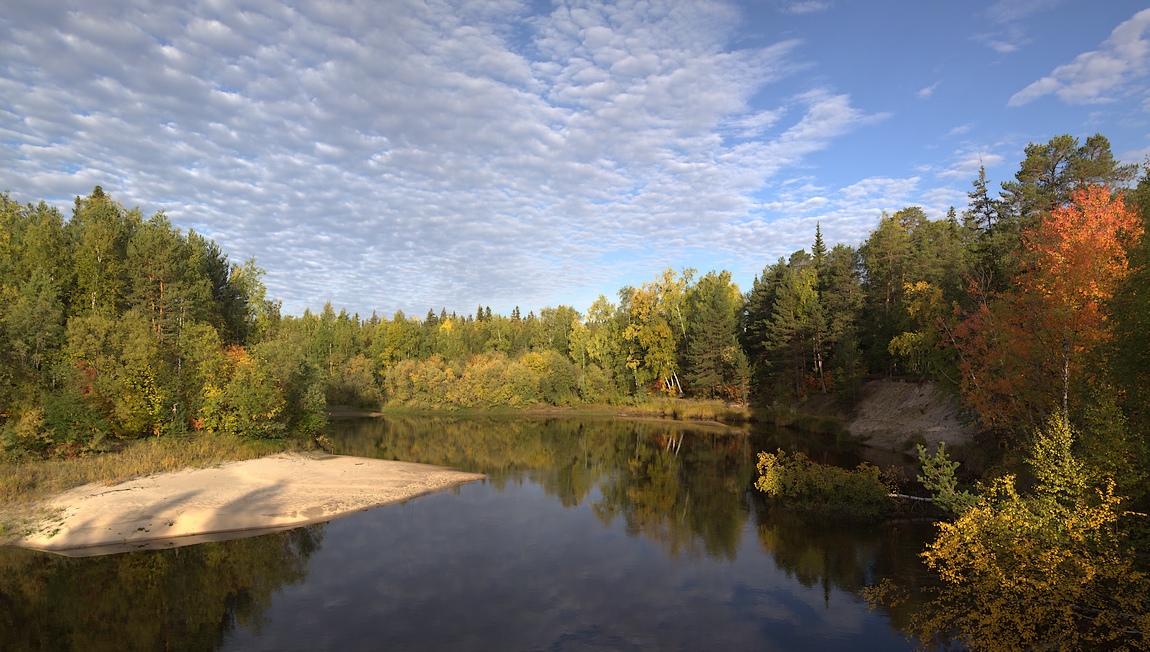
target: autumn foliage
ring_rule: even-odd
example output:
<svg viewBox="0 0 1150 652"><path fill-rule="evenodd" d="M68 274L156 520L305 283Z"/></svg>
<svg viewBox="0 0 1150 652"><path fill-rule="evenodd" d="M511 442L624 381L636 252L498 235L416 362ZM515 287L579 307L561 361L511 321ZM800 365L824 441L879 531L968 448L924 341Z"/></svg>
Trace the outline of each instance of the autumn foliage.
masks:
<svg viewBox="0 0 1150 652"><path fill-rule="evenodd" d="M1072 193L1070 203L1041 216L1032 228L1023 233L1024 262L1011 290L998 293L979 293L972 283L971 292L979 301L954 332L961 352L961 389L968 404L979 414L984 426L1009 433L1034 428L1056 410L1067 416L1075 384L1085 382L1100 364L1104 344L1111 337L1106 305L1128 272L1126 244L1141 235L1141 222L1125 205L1121 194L1113 195L1108 187L1088 186Z"/></svg>

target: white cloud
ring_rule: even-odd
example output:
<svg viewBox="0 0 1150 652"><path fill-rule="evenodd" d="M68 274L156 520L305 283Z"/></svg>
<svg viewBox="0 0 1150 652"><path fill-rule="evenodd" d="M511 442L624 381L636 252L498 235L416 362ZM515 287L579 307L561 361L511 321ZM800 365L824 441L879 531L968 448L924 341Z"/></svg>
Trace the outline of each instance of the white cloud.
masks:
<svg viewBox="0 0 1150 652"><path fill-rule="evenodd" d="M1064 2L1064 0L1000 0L986 10L985 14L995 27L991 31L976 35L975 39L1000 54L1005 55L1013 53L1032 42L1024 26L1021 22L1035 14L1053 9Z"/></svg>
<svg viewBox="0 0 1150 652"><path fill-rule="evenodd" d="M243 10L209 1L176 5L139 1L132 7L92 4L79 13L52 7L0 23L1 162L7 186L20 201L47 198L66 210L71 198L101 184L125 205L166 211L175 223L213 236L236 260L255 255L268 272L270 290L291 312L329 300L354 310L421 314L429 307L469 310L476 304L538 306L592 287L612 286L619 272L701 245L743 256L751 245L725 241L726 227L758 209L755 195L767 182L842 136L885 117L853 106L849 96L818 88L759 107L768 85L803 68L796 39L753 50L729 47L739 14L724 2L653 2L630 6L575 1L538 16L516 2L382 3L363 1L247 4Z"/></svg>
<svg viewBox="0 0 1150 652"><path fill-rule="evenodd" d="M1150 146L1137 150L1133 150L1124 152L1119 156L1120 160L1129 163L1134 163L1141 164L1150 161Z"/></svg>
<svg viewBox="0 0 1150 652"><path fill-rule="evenodd" d="M891 213L909 206L920 205L933 218L941 218L959 193L945 188L920 189L921 178L869 177L836 189L829 189L815 185L804 179L791 179L778 184L773 196L759 207L760 211L752 218L726 225L722 233L727 240L751 243L758 256L743 256L741 268L734 270L748 276L758 272L763 266L798 249L808 248L813 240L816 224L820 225L827 244L842 243L857 246L867 238L884 212Z"/></svg>
<svg viewBox="0 0 1150 652"><path fill-rule="evenodd" d="M923 100L928 99L932 97L934 92L940 85L942 81L938 81L928 86L923 88L916 92L916 97Z"/></svg>
<svg viewBox="0 0 1150 652"><path fill-rule="evenodd" d="M833 6L833 2L821 0L777 0L776 5L781 12L793 15L803 15L821 12L829 9Z"/></svg>
<svg viewBox="0 0 1150 652"><path fill-rule="evenodd" d="M1036 81L1012 96L1007 106L1020 106L1052 93L1068 104L1104 103L1116 99L1113 94L1123 94L1131 82L1145 76L1150 67L1150 39L1145 38L1150 26L1150 9L1144 9L1117 27L1099 49L1078 55L1073 62L1057 67L1050 75Z"/></svg>
<svg viewBox="0 0 1150 652"><path fill-rule="evenodd" d="M1062 4L1064 0L999 0L987 10L987 15L994 23L1008 23L1024 19L1036 13L1048 10Z"/></svg>
<svg viewBox="0 0 1150 652"><path fill-rule="evenodd" d="M1003 55L1014 53L1032 42L1025 29L1018 24L1011 24L1002 29L976 35L974 39L982 43L996 52Z"/></svg>
<svg viewBox="0 0 1150 652"><path fill-rule="evenodd" d="M937 172L935 176L942 179L972 180L977 177L980 167L992 167L1000 164L1006 159L1001 155L992 153L983 148L961 150L956 152L952 163L947 169Z"/></svg>

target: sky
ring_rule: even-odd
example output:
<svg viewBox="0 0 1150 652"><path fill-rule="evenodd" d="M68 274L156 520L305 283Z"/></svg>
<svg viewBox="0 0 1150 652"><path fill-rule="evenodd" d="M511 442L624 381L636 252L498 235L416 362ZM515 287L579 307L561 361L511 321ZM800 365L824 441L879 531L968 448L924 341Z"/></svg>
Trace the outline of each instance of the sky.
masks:
<svg viewBox="0 0 1150 652"><path fill-rule="evenodd" d="M1066 133L1081 139L1101 132L1124 163L1142 163L1150 153L1150 3L1121 0L1002 0L995 2L808 0L556 2L505 0L342 0L281 3L265 0L112 1L0 0L0 189L21 203L46 200L69 216L74 198L100 186L126 207L156 213L216 240L234 263L255 257L270 292L290 315L331 304L361 315L424 315L430 309L469 314L480 304L502 314L567 304L584 311L597 296L652 280L663 269L729 270L744 292L764 267L812 242L817 223L827 243L861 244L883 213L917 205L937 219L952 205L961 211L981 165L995 188L1016 173L1026 145Z"/></svg>

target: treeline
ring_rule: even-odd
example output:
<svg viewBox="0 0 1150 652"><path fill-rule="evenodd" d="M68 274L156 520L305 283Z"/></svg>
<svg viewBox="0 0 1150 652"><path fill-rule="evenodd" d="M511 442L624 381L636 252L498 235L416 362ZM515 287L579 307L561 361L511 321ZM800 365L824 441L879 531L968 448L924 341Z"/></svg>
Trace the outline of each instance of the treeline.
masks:
<svg viewBox="0 0 1150 652"><path fill-rule="evenodd" d="M312 353L332 370L328 398L334 404L376 406L382 401L394 405L424 407L523 407L540 404L618 403L653 394L745 401L748 394L748 364L736 337L743 299L727 272L712 272L696 279L694 269L678 273L668 270L653 282L620 290L618 305L601 296L583 315L571 307L546 308L523 316L517 308L507 317L482 307L467 316L430 311L424 319L408 318L399 311L390 319L349 317L326 306L320 316L306 311L301 318L285 317L279 325L279 338L291 332L312 343Z"/></svg>
<svg viewBox="0 0 1150 652"><path fill-rule="evenodd" d="M45 203L20 205L5 194L0 196L0 456L7 458L77 455L106 448L110 440L214 432L249 438L313 432L325 423L325 406L492 407L624 402L655 391L746 401L748 366L735 336L743 299L727 273L666 273L654 283L621 291L618 306L600 298L585 316L566 306L504 317L486 308L466 317L430 311L425 319L336 314L329 303L321 312L281 317L279 303L268 299L256 263L233 264L216 244L191 231L183 234L161 213L145 219L138 209L127 210L97 187L88 197L77 198L70 219Z"/></svg>
<svg viewBox="0 0 1150 652"><path fill-rule="evenodd" d="M3 195L0 231L0 323L3 329L0 441L6 450L49 451L96 445L101 432L123 437L208 430L264 436L317 427L324 405L375 408L382 405L436 408L628 403L662 395L761 404L795 404L814 394L836 394L849 400L867 377L898 375L937 379L960 392L976 419L1006 448L1018 448L1052 411L1066 414L1126 460L1144 459L1139 431L1150 412L1150 316L1145 225L1150 185L1146 177L1131 190L1139 168L1117 163L1103 135L1080 142L1068 135L1028 146L1018 172L995 197L983 170L974 181L967 207L934 221L915 206L884 216L861 246L826 245L817 227L810 247L767 266L744 295L726 272L665 271L649 282L620 290L614 302L602 296L583 313L567 305L505 316L480 306L470 315L430 311L423 317L363 318L325 306L322 312L280 317L279 304L267 299L256 264L232 265L214 243L172 227L161 213L147 220L96 190L77 202L68 221L46 204L20 206Z"/></svg>
<svg viewBox="0 0 1150 652"><path fill-rule="evenodd" d="M211 431L243 435L273 436L293 430L309 431L323 423L323 377L302 358L289 358L267 339L278 320L279 305L266 299L260 271L253 262L230 264L217 245L194 232L182 233L161 212L145 220L138 210L126 210L97 187L87 198L77 198L70 220L46 204L20 205L0 194L0 434L0 453L5 457L79 454L104 447L107 439Z"/></svg>
<svg viewBox="0 0 1150 652"><path fill-rule="evenodd" d="M1028 146L1018 173L993 197L983 169L973 184L966 209L933 221L915 206L881 217L877 227L857 250L840 244L827 252L817 231L811 254L801 250L765 269L748 294L743 336L760 401L800 400L815 392L850 392L868 375L904 375L935 379L957 391L982 429L1004 452L1023 450L1036 430L1057 414L1082 432L1081 449L1130 489L1144 479L1135 469L1144 468L1146 417L1150 415L1150 248L1145 231L1150 205L1150 174L1131 189L1139 170L1137 165L1119 165L1103 135L1095 135L1082 143L1068 135Z"/></svg>

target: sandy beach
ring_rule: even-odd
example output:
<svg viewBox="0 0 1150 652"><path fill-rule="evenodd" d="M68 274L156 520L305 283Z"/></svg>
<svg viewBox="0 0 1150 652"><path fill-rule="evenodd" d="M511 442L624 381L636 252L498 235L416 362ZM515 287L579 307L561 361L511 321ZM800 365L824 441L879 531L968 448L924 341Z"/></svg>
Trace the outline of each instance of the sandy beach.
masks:
<svg viewBox="0 0 1150 652"><path fill-rule="evenodd" d="M344 456L285 453L257 459L229 463L211 468L161 474L132 480L115 485L91 484L78 487L52 498L44 505L54 514L33 533L16 542L17 546L72 556L89 556L143 549L166 548L267 533L330 520L340 516L393 503L479 479L485 476L436 466Z"/></svg>

